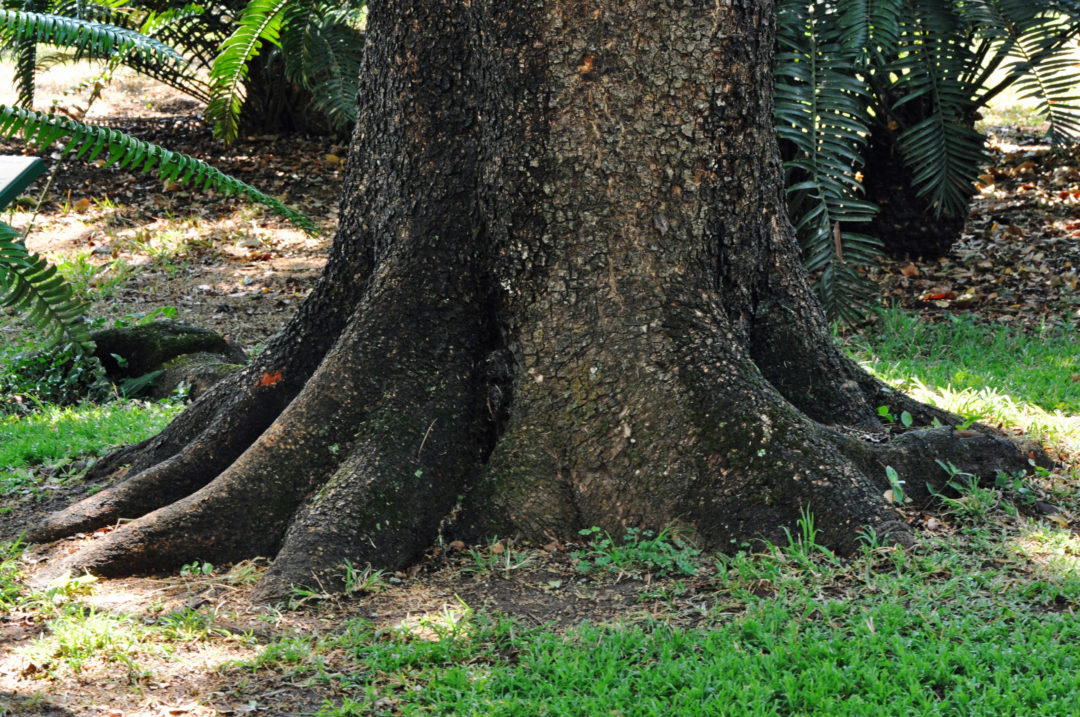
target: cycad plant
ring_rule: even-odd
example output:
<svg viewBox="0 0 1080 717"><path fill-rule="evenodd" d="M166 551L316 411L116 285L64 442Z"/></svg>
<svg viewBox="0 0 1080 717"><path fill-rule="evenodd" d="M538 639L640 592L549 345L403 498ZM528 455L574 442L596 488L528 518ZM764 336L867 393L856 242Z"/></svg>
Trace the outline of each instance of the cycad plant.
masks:
<svg viewBox="0 0 1080 717"><path fill-rule="evenodd" d="M227 141L233 140L238 132L243 105L250 99L251 82L255 75L252 62L259 58L263 64L276 62L283 65L285 77L309 93L312 109L324 116L332 127L339 130L351 127L356 117L355 102L364 40L363 27L366 14L366 2L347 2L341 5L309 0L251 0L243 10L232 33L222 44L211 69L213 95L205 113L215 128L215 133Z"/></svg>
<svg viewBox="0 0 1080 717"><path fill-rule="evenodd" d="M71 3L64 0L6 0L4 8L0 10L0 52L13 57L15 62L15 83L19 107L33 108L36 75L43 62L38 53L38 45L47 45L65 53L50 59L96 59L106 61L105 76L120 65L125 65L165 83L203 102L209 100L208 84L200 75L197 61L156 36L175 34L177 29L188 26L191 18L202 13L197 5L166 9L160 12L135 9L124 3L88 2Z"/></svg>
<svg viewBox="0 0 1080 717"><path fill-rule="evenodd" d="M0 104L0 136L20 138L40 153L57 144L61 156L72 156L91 162L102 160L104 164L157 173L163 181L193 184L196 188L213 189L225 195L239 194L272 210L277 214L310 232L317 231L312 220L272 197L192 157L141 140L114 129L93 126L71 118ZM126 29L96 22L33 12L2 10L0 14L0 30L16 51L24 44L45 43L72 47L77 51L114 62L129 62L169 69L183 67L184 56L162 42ZM11 226L0 224L0 306L13 308L21 312L55 338L79 347L86 338L81 316L82 308L56 271L39 255L28 252ZM32 83L20 93L24 102L33 101Z"/></svg>
<svg viewBox="0 0 1080 717"><path fill-rule="evenodd" d="M838 318L855 319L873 294L858 272L878 251L929 257L945 253L960 233L983 155L984 137L973 128L980 108L1011 84L1039 99L1055 140L1071 139L1080 129L1080 112L1074 90L1080 78L1070 54L1080 23L1080 10L1069 0L782 0L778 3L776 122L786 162L790 210L810 268L818 273L818 289L829 313Z"/></svg>

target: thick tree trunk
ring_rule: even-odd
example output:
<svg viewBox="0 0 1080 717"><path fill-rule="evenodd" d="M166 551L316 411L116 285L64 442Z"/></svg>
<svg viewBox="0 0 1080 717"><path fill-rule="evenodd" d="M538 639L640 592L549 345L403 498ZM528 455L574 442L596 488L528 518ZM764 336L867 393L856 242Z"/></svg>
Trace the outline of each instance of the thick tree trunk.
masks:
<svg viewBox="0 0 1080 717"><path fill-rule="evenodd" d="M342 585L344 561L398 568L423 553L441 529L465 536L513 530L528 538L573 537L580 528L683 525L710 548L752 537L778 538L809 510L831 546L849 551L863 527L910 543L907 527L884 500L886 463L912 471L909 483L924 484L933 458L1013 467L1027 463L1025 451L986 432L959 440L947 428L912 432L890 443L875 418L878 404L910 411L922 425L954 417L892 393L836 349L800 266L792 231L784 219L781 176L771 124L772 9L767 0L725 4L481 0L470 4L411 1L371 5L364 87L343 202L344 219L321 287L265 357L188 410L158 438L104 463L110 471L131 462L125 481L55 517L33 536L40 540L135 517L73 555L68 564L108 575L166 569L194 559L226 561L258 554L276 557L261 586L265 599L284 594L292 584Z"/></svg>

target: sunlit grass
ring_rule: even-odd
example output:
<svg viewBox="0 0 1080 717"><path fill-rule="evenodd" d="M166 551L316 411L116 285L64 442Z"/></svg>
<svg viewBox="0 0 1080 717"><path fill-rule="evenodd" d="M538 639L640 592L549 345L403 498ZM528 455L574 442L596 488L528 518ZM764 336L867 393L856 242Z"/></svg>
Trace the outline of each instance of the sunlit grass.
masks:
<svg viewBox="0 0 1080 717"><path fill-rule="evenodd" d="M132 400L101 405L88 404L70 407L44 406L39 411L26 415L0 416L0 495L36 484L32 469L38 465L60 465L80 457L96 456L115 446L138 441L160 430L181 408L178 404L149 402Z"/></svg>
<svg viewBox="0 0 1080 717"><path fill-rule="evenodd" d="M980 323L969 318L953 319L930 324L900 310L886 311L872 327L844 342L859 362L879 377L921 401L988 424L1019 428L1040 440L1056 444L1071 453L1080 452L1080 365L1080 342L1073 326L1029 335L1011 328Z"/></svg>

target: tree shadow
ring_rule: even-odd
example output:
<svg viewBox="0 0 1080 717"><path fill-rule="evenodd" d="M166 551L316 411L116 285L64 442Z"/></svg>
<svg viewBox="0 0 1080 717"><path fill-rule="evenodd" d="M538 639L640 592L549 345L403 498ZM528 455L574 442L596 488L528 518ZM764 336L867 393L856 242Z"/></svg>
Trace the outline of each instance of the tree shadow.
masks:
<svg viewBox="0 0 1080 717"><path fill-rule="evenodd" d="M76 713L54 704L41 692L30 694L15 693L8 691L0 690L0 717L74 717Z"/></svg>

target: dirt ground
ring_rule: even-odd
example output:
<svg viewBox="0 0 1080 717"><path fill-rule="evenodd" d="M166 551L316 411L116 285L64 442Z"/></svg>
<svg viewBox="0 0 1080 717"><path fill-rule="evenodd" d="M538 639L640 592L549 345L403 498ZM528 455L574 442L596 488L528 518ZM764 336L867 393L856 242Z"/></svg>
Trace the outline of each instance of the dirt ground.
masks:
<svg viewBox="0 0 1080 717"><path fill-rule="evenodd" d="M297 610L252 606L247 600L252 580L266 565L258 562L220 567L210 576L168 576L102 581L84 602L95 610L153 626L177 611L193 610L207 616L214 629L203 637L140 650L137 666L103 656L58 680L50 676L51 663L31 648L48 627L35 612L0 615L0 715L298 715L315 713L338 688L297 678L295 673L239 667L277 637L323 635L351 617L362 617L379 626L421 624L421 618L469 609L505 612L533 625L643 619L657 609L664 584L648 575L622 576L603 584L585 580L573 569L569 546L502 546L525 564L504 570L476 568L476 558L463 548L436 547L425 562L388 578L386 591L342 600L312 600ZM30 248L81 268L86 290L103 295L90 312L113 319L175 306L177 320L213 328L252 351L279 328L310 289L322 265L333 233L346 143L342 139L293 136L244 137L233 146L223 147L193 115L194 105L145 83L126 80L116 83L92 110L89 118L199 157L314 216L324 232L314 238L239 200L195 193L182 186L163 186L151 176L48 158L53 182L28 241ZM945 261L888 260L873 272L886 298L917 310L931 320L960 309L1019 326L1075 323L1080 317L1076 274L1080 261L1080 161L1001 131L994 167L988 171L963 241ZM704 606L723 599L707 576L685 580L680 597L664 602L665 619L692 625ZM82 535L28 552L25 561L31 581L40 563L96 537ZM31 204L26 202L4 220L22 229L32 218ZM38 511L53 508L93 487L80 483ZM12 539L23 521L6 515L0 538ZM0 141L0 153L22 153L21 142ZM335 671L340 655L327 651L325 670ZM36 198L45 179L29 193Z"/></svg>

